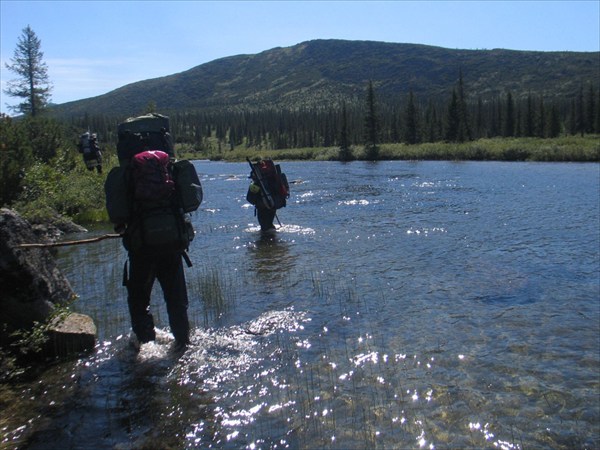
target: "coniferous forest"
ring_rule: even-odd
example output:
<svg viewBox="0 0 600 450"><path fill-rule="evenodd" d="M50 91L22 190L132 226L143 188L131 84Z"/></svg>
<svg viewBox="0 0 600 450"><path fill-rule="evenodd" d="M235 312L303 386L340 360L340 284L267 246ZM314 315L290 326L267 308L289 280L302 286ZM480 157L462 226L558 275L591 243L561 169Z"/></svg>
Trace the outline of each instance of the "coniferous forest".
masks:
<svg viewBox="0 0 600 450"><path fill-rule="evenodd" d="M171 117L171 130L177 142L190 151L214 155L242 149L270 150L356 146L376 148L380 144L458 143L490 138L541 138L600 133L600 59L598 53L512 51L508 50L456 50L420 45L363 41L313 40L285 48L276 48L254 55L240 55L219 59L170 76L133 83L98 97L52 106L53 114L80 129L94 129L105 143L116 143L116 124L125 118L152 111Z"/></svg>
<svg viewBox="0 0 600 450"><path fill-rule="evenodd" d="M126 118L152 112L168 115L179 158L237 161L259 156L282 160L406 160L600 161L600 53L549 52L524 52L505 50L453 50L420 45L357 41L317 40L251 55L239 55L213 61L174 75L133 83L96 97L58 105L48 104L35 115L32 110L21 117L0 116L3 157L0 166L0 204L13 206L32 220L43 221L55 212L86 222L104 218L102 179L83 167L76 147L80 134L88 130L97 134L103 152L105 173L118 162L116 157L117 125ZM24 36L35 37L31 29ZM30 46L40 45L34 38ZM39 70L45 67L39 59Z"/></svg>
<svg viewBox="0 0 600 450"><path fill-rule="evenodd" d="M171 130L177 143L194 152L203 153L225 152L237 149L274 150L325 147L363 146L375 138L375 143L412 144L447 142L461 143L486 138L551 138L600 133L600 89L591 84L582 87L576 97L549 101L540 96L530 95L517 100L510 91L490 101L466 98L464 85L460 81L448 99L420 99L411 92L402 101L390 102L378 97L375 89L370 104L366 88L364 101L333 107L287 109L279 108L250 109L228 108L224 110L179 112L159 111L171 117ZM93 129L105 143L116 143L116 124L126 117L86 115L72 120L70 124L80 129ZM151 108L141 113L155 110Z"/></svg>

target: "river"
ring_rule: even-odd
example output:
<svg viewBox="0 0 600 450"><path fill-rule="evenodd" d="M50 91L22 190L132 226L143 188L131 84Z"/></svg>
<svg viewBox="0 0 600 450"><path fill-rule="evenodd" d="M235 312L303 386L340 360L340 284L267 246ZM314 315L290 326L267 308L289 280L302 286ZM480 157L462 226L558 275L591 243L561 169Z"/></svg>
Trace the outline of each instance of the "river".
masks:
<svg viewBox="0 0 600 450"><path fill-rule="evenodd" d="M193 327L192 346L182 355L174 354L159 285L154 287L152 307L160 332L157 342L144 345L139 353L132 350L125 289L121 285L125 254L118 239L60 249L57 262L79 296L73 309L93 316L98 327L98 345L91 355L58 366L33 386L24 386L21 400L31 411L24 421L3 429L3 445L9 448L56 449L213 448L235 449L546 448L600 448L600 165L596 164L469 162L285 162L281 165L292 185L288 206L278 211L277 235L261 238L251 206L245 201L249 164L195 161L204 189L204 202L192 218L197 234L189 249L193 267L186 269ZM102 227L85 235L110 232Z"/></svg>

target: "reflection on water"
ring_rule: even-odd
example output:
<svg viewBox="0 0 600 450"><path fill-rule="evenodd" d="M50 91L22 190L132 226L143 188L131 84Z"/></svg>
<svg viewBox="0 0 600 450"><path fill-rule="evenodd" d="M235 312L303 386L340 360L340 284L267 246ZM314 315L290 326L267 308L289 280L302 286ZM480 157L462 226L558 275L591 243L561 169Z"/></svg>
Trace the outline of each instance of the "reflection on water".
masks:
<svg viewBox="0 0 600 450"><path fill-rule="evenodd" d="M245 197L248 182L246 164L196 163L205 189L205 202L192 219L198 233L190 252L194 266L186 271L190 295L190 314L194 327L191 346L184 354L173 354L171 334L163 330L157 343L145 345L138 354L129 346L129 323L121 274L125 256L117 240L63 250L59 262L80 297L75 307L95 318L101 339L94 355L60 367L41 382L44 388L27 386L19 398L31 410L3 429L3 444L26 442L35 449L54 441L63 448L330 448L334 449L395 448L600 448L600 368L599 204L588 201L600 187L598 165L503 163L283 163L288 177L304 181L293 185L288 207L278 212L282 225L274 236L262 236ZM159 326L168 327L160 289L155 289L153 304Z"/></svg>
<svg viewBox="0 0 600 450"><path fill-rule="evenodd" d="M293 256L289 251L290 243L279 239L277 235L265 234L261 234L259 238L248 246L248 252L250 256L249 270L258 278L266 291L267 292L279 289L287 274L294 268L295 262Z"/></svg>

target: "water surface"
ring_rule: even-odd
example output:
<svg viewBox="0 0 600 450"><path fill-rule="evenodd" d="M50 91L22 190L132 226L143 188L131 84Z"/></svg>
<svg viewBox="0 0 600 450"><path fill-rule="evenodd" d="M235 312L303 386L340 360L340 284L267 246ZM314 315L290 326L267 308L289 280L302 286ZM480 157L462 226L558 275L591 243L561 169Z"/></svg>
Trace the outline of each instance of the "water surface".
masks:
<svg viewBox="0 0 600 450"><path fill-rule="evenodd" d="M4 430L4 443L28 442L28 448L48 448L49 441L61 448L327 448L338 449L391 448L600 448L600 356L599 165L591 164L405 162L353 163L321 162L281 163L291 183L291 199L278 215L281 225L275 238L261 238L252 209L245 201L249 169L247 164L196 161L206 195L200 210L192 215L197 234L189 253L195 266L186 270L194 329L192 347L183 355L173 354L160 288L154 290L153 308L161 331L159 340L136 353L128 346L130 329L122 278L125 254L117 240L61 249L59 264L80 296L74 308L96 318L100 341L93 355L60 367L37 387L24 391L44 413L17 429Z"/></svg>

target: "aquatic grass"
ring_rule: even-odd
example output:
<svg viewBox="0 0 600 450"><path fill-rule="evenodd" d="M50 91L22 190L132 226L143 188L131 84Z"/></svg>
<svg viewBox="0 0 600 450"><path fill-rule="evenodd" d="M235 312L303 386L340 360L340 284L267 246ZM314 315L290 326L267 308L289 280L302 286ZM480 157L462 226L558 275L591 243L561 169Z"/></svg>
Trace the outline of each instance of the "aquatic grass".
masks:
<svg viewBox="0 0 600 450"><path fill-rule="evenodd" d="M200 299L203 304L203 319L205 327L209 327L211 323L217 320L229 311L235 306L236 296L236 277L240 272L234 271L225 273L216 267L208 266L203 266L200 270L196 272L192 278L188 280L188 288L190 293L189 297Z"/></svg>

